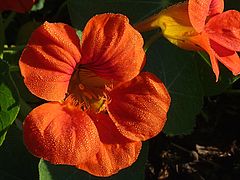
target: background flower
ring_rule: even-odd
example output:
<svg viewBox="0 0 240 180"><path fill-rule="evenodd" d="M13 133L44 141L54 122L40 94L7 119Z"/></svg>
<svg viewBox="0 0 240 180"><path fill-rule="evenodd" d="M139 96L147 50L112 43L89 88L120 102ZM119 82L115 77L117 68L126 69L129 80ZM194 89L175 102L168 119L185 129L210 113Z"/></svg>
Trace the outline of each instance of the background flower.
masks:
<svg viewBox="0 0 240 180"><path fill-rule="evenodd" d="M157 28L161 28L163 36L167 38L172 43L182 48L189 50L205 50L209 54L213 70L217 81L219 76L219 69L217 60L224 64L234 75L238 75L240 72L240 62L238 54L235 52L240 50L240 30L239 26L240 22L240 13L234 10L230 10L222 13L224 8L224 4L222 0L207 0L203 1L193 0L188 1L171 6L157 14L139 23L135 27L141 31L146 31Z"/></svg>
<svg viewBox="0 0 240 180"><path fill-rule="evenodd" d="M30 10L35 2L37 1L35 0L0 0L0 11L4 11L9 10L14 11L20 13L24 13Z"/></svg>

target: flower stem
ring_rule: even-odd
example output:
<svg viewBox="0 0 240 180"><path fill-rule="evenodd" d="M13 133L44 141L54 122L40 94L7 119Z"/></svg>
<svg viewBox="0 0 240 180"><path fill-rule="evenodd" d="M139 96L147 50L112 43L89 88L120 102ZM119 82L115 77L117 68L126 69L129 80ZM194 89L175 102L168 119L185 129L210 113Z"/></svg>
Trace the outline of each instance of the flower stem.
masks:
<svg viewBox="0 0 240 180"><path fill-rule="evenodd" d="M233 79L233 82L232 83L236 82L239 78L240 80L240 75L237 75L239 76L235 76Z"/></svg>
<svg viewBox="0 0 240 180"><path fill-rule="evenodd" d="M19 72L20 70L19 66L15 65L10 65L9 67L9 71L12 72Z"/></svg>
<svg viewBox="0 0 240 180"><path fill-rule="evenodd" d="M5 36L5 31L9 24L15 16L15 14L17 13L13 12L7 17L8 18L4 20L1 13L0 14L0 58L2 61L4 52Z"/></svg>
<svg viewBox="0 0 240 180"><path fill-rule="evenodd" d="M240 90L238 89L229 89L231 90L226 90L228 91L224 92L225 94L238 95L239 97L240 93Z"/></svg>
<svg viewBox="0 0 240 180"><path fill-rule="evenodd" d="M3 57L3 52L5 40L5 33L4 32L5 30L3 22L2 14L0 12L0 58L2 61Z"/></svg>
<svg viewBox="0 0 240 180"><path fill-rule="evenodd" d="M148 49L152 44L154 42L159 38L163 36L162 35L160 32L158 32L156 33L148 39L144 45L144 48L143 46L145 53Z"/></svg>
<svg viewBox="0 0 240 180"><path fill-rule="evenodd" d="M55 14L53 19L57 19L60 14L62 11L67 5L68 1L64 1L60 6L58 9L57 13Z"/></svg>
<svg viewBox="0 0 240 180"><path fill-rule="evenodd" d="M15 12L11 12L11 13L4 22L4 30L8 27L11 21L12 21L16 14Z"/></svg>
<svg viewBox="0 0 240 180"><path fill-rule="evenodd" d="M22 51L24 49L25 45L21 45L17 46L13 46L9 47L5 46L3 51L7 53L8 52L12 52L13 51L17 52L18 51Z"/></svg>
<svg viewBox="0 0 240 180"><path fill-rule="evenodd" d="M13 86L16 91L18 99L19 105L20 105L20 109L19 113L23 119L27 116L27 115L32 109L25 101L21 96L21 95L15 82L13 78L11 72L12 72L11 70L11 66L8 73L8 75L13 85Z"/></svg>
<svg viewBox="0 0 240 180"><path fill-rule="evenodd" d="M209 59L204 56L203 52L197 51L197 52L208 65L210 68L211 66L211 62L210 64Z"/></svg>

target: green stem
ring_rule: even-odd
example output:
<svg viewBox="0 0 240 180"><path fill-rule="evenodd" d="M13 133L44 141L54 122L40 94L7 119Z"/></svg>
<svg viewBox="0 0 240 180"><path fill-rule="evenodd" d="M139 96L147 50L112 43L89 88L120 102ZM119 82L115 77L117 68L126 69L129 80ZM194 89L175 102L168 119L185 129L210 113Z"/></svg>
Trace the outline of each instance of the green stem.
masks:
<svg viewBox="0 0 240 180"><path fill-rule="evenodd" d="M16 13L14 12L12 12L7 18L4 22L4 20L1 13L0 14L0 59L3 59L4 50L5 38L5 31L9 24L15 16Z"/></svg>
<svg viewBox="0 0 240 180"><path fill-rule="evenodd" d="M20 112L19 112L20 114L23 118L24 119L32 109L31 108L22 98L19 91L17 86L12 76L10 71L11 69L10 67L8 74L12 84L13 84L14 87L17 93L18 99L18 101L20 105Z"/></svg>
<svg viewBox="0 0 240 180"><path fill-rule="evenodd" d="M20 97L19 101L20 107L20 112L19 113L21 118L19 119L24 120L25 119L28 114L29 114L32 109L24 100L24 99Z"/></svg>
<svg viewBox="0 0 240 180"><path fill-rule="evenodd" d="M227 94L236 95L240 95L240 90L238 89L231 89L229 90L228 90L224 93Z"/></svg>
<svg viewBox="0 0 240 180"><path fill-rule="evenodd" d="M14 80L13 79L12 75L11 74L9 69L8 73L9 79L10 77L11 82L13 85L17 93L18 99L19 101L20 99L20 93Z"/></svg>
<svg viewBox="0 0 240 180"><path fill-rule="evenodd" d="M57 18L62 11L65 6L67 6L68 0L67 0L63 2L59 8L53 19L57 19Z"/></svg>
<svg viewBox="0 0 240 180"><path fill-rule="evenodd" d="M240 75L237 75L239 76L235 76L233 79L233 82L232 83L236 82L239 78L240 80Z"/></svg>
<svg viewBox="0 0 240 180"><path fill-rule="evenodd" d="M207 64L211 67L212 67L211 64L208 59L204 56L202 52L198 51L197 52Z"/></svg>
<svg viewBox="0 0 240 180"><path fill-rule="evenodd" d="M18 51L22 51L25 47L25 45L17 45L19 46L6 47L5 46L3 51L5 52Z"/></svg>
<svg viewBox="0 0 240 180"><path fill-rule="evenodd" d="M0 12L0 58L2 61L3 57L3 52L5 40L5 32L4 34L5 30L3 22L2 14Z"/></svg>
<svg viewBox="0 0 240 180"><path fill-rule="evenodd" d="M206 114L203 110L199 113L202 115L203 119L205 119L207 122L209 119L207 113Z"/></svg>
<svg viewBox="0 0 240 180"><path fill-rule="evenodd" d="M10 65L9 70L11 72L19 72L20 70L19 66L15 65Z"/></svg>
<svg viewBox="0 0 240 180"><path fill-rule="evenodd" d="M11 13L4 22L4 29L6 29L9 25L11 21L12 21L16 14L15 12L11 12Z"/></svg>
<svg viewBox="0 0 240 180"><path fill-rule="evenodd" d="M160 32L158 32L156 33L148 39L144 45L144 47L143 47L145 51L145 53L152 44L154 42L159 38L163 36L162 35Z"/></svg>

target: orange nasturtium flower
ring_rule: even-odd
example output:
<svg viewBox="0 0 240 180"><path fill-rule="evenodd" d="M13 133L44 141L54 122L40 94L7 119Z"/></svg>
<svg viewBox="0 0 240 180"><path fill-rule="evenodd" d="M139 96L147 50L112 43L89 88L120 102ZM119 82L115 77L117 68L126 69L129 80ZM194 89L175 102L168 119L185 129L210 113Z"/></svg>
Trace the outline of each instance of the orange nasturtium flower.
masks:
<svg viewBox="0 0 240 180"><path fill-rule="evenodd" d="M128 166L135 162L141 149L142 142L158 134L162 129L166 120L166 116L170 103L170 97L163 83L155 76L148 72L140 72L145 62L145 53L143 49L143 40L141 36L129 23L128 17L118 14L102 14L94 17L88 22L82 34L81 43L73 28L63 23L45 23L34 31L28 43L21 56L19 64L26 85L33 94L48 101L52 101L35 108L26 118L23 125L25 143L29 151L36 156L44 159L54 164L64 164L71 165L97 176L109 176Z"/></svg>
<svg viewBox="0 0 240 180"><path fill-rule="evenodd" d="M160 27L162 31L163 36L167 38L172 43L182 48L189 50L205 50L209 54L213 70L218 81L219 73L218 60L228 68L235 75L240 74L240 60L236 51L240 51L240 12L233 10L223 12L224 6L223 0L190 0L188 1L171 6L157 14L136 25L136 29L140 31L146 31Z"/></svg>
<svg viewBox="0 0 240 180"><path fill-rule="evenodd" d="M10 10L13 11L20 13L24 13L30 10L32 7L36 0L0 0L0 11Z"/></svg>

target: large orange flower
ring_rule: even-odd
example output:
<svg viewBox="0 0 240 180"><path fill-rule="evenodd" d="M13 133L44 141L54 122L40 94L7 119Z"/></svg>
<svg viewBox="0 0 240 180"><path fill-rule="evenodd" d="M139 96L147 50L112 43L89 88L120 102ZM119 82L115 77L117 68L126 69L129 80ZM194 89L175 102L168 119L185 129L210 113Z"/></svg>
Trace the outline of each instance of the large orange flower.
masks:
<svg viewBox="0 0 240 180"><path fill-rule="evenodd" d="M54 164L66 164L75 166L97 176L109 176L130 165L136 160L141 148L141 142L154 136L161 131L165 123L170 101L169 95L163 83L151 73L145 72L140 73L145 60L145 54L143 48L143 40L140 34L130 25L128 20L125 16L118 14L102 14L94 17L88 22L83 32L81 43L74 29L63 23L45 23L33 32L28 44L21 56L19 64L26 85L33 94L48 101L53 101L42 105L34 109L26 118L24 122L24 141L29 151L36 156L49 161Z"/></svg>
<svg viewBox="0 0 240 180"><path fill-rule="evenodd" d="M35 0L0 0L0 11L10 10L13 11L20 13L24 13L30 10L35 2L37 1Z"/></svg>
<svg viewBox="0 0 240 180"><path fill-rule="evenodd" d="M137 24L136 28L141 31L151 30L160 27L164 36L172 43L182 48L190 50L199 50L203 49L208 52L217 81L219 76L219 69L217 59L236 75L240 74L240 62L239 57L236 51L240 51L240 12L233 10L223 12L224 6L223 0L189 0L187 2L176 4L138 24Z"/></svg>

